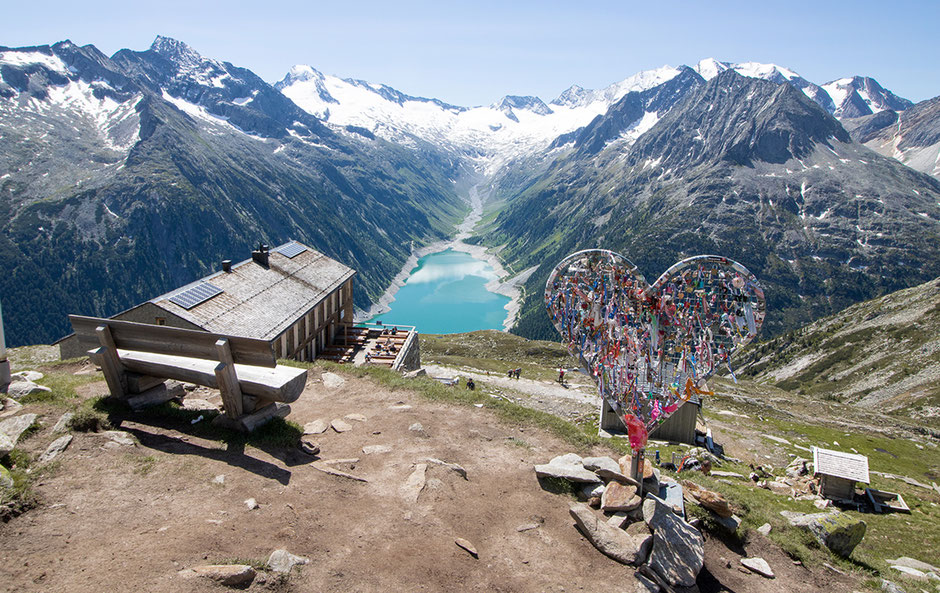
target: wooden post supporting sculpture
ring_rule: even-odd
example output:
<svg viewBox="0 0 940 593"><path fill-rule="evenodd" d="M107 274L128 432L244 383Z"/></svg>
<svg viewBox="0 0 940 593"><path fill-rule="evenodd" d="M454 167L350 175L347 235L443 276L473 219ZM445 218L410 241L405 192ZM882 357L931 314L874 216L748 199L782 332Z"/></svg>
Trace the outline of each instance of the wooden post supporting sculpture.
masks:
<svg viewBox="0 0 940 593"><path fill-rule="evenodd" d="M110 391L113 396L120 399L125 399L127 395L126 384L126 376L117 353L117 349L109 328L105 325L96 327L95 331L100 347L93 352L96 362L101 368Z"/></svg>

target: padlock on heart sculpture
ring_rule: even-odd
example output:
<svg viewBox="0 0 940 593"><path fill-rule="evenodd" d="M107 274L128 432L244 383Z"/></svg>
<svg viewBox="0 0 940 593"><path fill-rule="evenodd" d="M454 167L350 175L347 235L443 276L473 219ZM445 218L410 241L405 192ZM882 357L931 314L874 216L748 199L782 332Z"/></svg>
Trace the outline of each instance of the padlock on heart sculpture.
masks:
<svg viewBox="0 0 940 593"><path fill-rule="evenodd" d="M704 393L705 380L723 365L728 367L731 354L754 338L762 325L765 312L764 294L755 277L741 264L723 257L707 255L688 258L673 265L650 286L629 259L609 250L586 250L571 254L555 267L545 286L545 307L568 350L594 378L600 396L607 401L628 428L632 448L637 451L645 445L650 430L670 416L692 396Z"/></svg>

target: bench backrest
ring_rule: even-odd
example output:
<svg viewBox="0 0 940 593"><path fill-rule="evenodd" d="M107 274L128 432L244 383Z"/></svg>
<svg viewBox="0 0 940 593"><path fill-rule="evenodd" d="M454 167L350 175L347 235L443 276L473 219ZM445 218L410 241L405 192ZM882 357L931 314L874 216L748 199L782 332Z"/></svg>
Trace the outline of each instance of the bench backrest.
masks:
<svg viewBox="0 0 940 593"><path fill-rule="evenodd" d="M239 364L272 368L276 366L276 359L271 343L260 339L223 335L200 331L148 324L74 315L68 315L79 342L92 349L100 345L95 329L100 326L107 326L118 349L148 352L212 360L219 360L219 356L216 341L223 338L228 340L234 363Z"/></svg>

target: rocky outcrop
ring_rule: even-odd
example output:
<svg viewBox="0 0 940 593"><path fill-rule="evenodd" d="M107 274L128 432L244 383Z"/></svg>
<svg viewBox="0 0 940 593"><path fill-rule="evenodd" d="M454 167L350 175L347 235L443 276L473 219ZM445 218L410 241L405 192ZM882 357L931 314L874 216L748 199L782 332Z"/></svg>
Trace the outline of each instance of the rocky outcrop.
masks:
<svg viewBox="0 0 940 593"><path fill-rule="evenodd" d="M835 510L827 513L805 514L788 511L781 511L781 515L787 518L792 525L804 528L814 535L817 540L828 548L834 553L847 558L864 537L867 526L865 522L855 519L844 513Z"/></svg>

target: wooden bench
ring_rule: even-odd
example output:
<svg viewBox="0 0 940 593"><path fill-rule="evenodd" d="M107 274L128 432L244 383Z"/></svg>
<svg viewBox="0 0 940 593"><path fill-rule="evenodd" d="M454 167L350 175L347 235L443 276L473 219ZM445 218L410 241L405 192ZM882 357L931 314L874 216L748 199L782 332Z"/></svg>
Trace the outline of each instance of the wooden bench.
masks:
<svg viewBox="0 0 940 593"><path fill-rule="evenodd" d="M212 422L239 431L251 431L275 417L285 417L290 411L289 403L297 400L305 387L307 375L305 369L277 365L272 345L264 340L108 319L70 315L69 319L80 342L92 348L88 353L101 368L112 396L136 407L164 402L175 397L162 384L168 378L219 389L223 402L223 413Z"/></svg>

